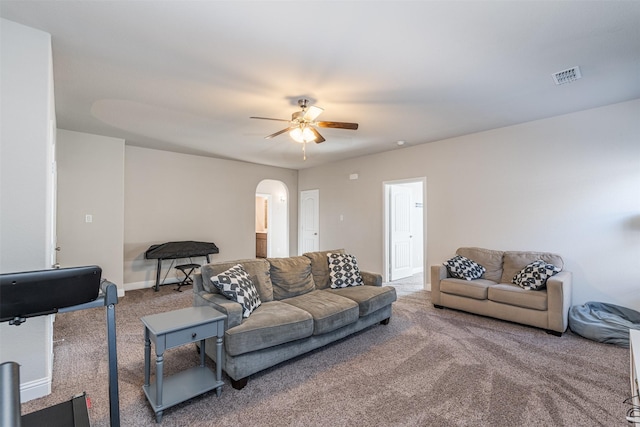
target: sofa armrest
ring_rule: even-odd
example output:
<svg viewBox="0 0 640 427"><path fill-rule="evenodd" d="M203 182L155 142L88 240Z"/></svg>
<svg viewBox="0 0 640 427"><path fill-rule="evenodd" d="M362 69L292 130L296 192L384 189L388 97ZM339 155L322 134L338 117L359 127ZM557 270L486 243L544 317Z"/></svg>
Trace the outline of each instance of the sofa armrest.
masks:
<svg viewBox="0 0 640 427"><path fill-rule="evenodd" d="M440 305L441 301L440 298L440 281L448 277L448 272L447 268L443 265L433 265L430 272L431 274L431 300L434 305Z"/></svg>
<svg viewBox="0 0 640 427"><path fill-rule="evenodd" d="M209 306L228 316L225 322L226 329L228 329L241 324L243 309L241 304L230 300L218 293L211 293L204 289L202 285L202 277L199 273L193 276L193 291L194 293L193 306Z"/></svg>
<svg viewBox="0 0 640 427"><path fill-rule="evenodd" d="M361 276L363 279L364 285L375 286L382 286L382 277L380 274L361 271Z"/></svg>
<svg viewBox="0 0 640 427"><path fill-rule="evenodd" d="M568 314L572 300L572 273L568 271L561 271L561 272L547 279L546 285L547 287L548 309L549 317L549 329L555 331L562 333L568 328Z"/></svg>
<svg viewBox="0 0 640 427"><path fill-rule="evenodd" d="M195 273L192 275L193 283L193 288L194 294L197 294L202 291L206 291L204 288L202 274L198 272L199 273Z"/></svg>

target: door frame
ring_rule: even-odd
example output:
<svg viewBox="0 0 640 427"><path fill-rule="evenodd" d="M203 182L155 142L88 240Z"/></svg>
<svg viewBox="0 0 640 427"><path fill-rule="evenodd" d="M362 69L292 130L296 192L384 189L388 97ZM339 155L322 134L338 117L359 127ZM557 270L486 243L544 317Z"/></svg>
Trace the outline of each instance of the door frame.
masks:
<svg viewBox="0 0 640 427"><path fill-rule="evenodd" d="M423 268L423 286L426 290L427 271L427 237L428 233L427 228L427 182L426 177L417 177L398 180L384 181L382 183L383 201L383 261L382 265L384 266L382 275L384 282L389 282L390 276L390 257L391 253L390 248L391 241L390 234L390 193L389 188L394 185L412 183L421 183L422 187L423 205L422 215L423 229L423 240L422 244L423 248L422 260Z"/></svg>

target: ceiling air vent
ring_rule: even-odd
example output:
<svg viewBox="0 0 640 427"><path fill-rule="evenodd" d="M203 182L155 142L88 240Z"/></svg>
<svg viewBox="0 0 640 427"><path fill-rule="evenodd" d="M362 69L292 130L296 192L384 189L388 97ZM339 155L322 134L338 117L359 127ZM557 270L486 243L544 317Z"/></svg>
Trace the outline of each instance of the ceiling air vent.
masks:
<svg viewBox="0 0 640 427"><path fill-rule="evenodd" d="M579 67L575 65L575 67L551 74L556 85L560 85L572 82L582 77Z"/></svg>

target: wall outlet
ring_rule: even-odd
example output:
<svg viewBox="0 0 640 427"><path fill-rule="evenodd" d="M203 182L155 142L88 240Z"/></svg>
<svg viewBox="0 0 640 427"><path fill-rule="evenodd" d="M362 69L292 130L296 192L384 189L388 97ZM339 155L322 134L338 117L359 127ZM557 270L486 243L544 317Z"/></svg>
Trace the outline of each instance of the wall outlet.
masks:
<svg viewBox="0 0 640 427"><path fill-rule="evenodd" d="M90 214L86 214L85 217L85 222L88 223L92 223L92 215Z"/></svg>

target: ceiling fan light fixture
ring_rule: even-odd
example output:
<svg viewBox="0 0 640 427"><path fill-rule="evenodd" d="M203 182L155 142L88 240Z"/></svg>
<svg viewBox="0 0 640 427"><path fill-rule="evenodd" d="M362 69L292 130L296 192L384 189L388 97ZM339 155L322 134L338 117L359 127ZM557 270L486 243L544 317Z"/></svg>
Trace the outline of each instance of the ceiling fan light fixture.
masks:
<svg viewBox="0 0 640 427"><path fill-rule="evenodd" d="M299 99L298 104L302 111L292 113L291 120L263 117L251 116L252 119L272 120L277 121L288 122L289 126L279 131L265 137L265 139L270 139L275 137L284 133L288 133L293 140L303 145L303 159L306 160L306 144L313 142L318 144L327 140L317 131L316 127L357 130L359 125L355 123L328 121L315 121L324 110L320 107L308 105L309 101L306 99Z"/></svg>
<svg viewBox="0 0 640 427"><path fill-rule="evenodd" d="M290 131L289 134L293 140L299 143L307 143L315 141L316 137L314 133L311 130L311 129L305 126L306 127L297 127Z"/></svg>

